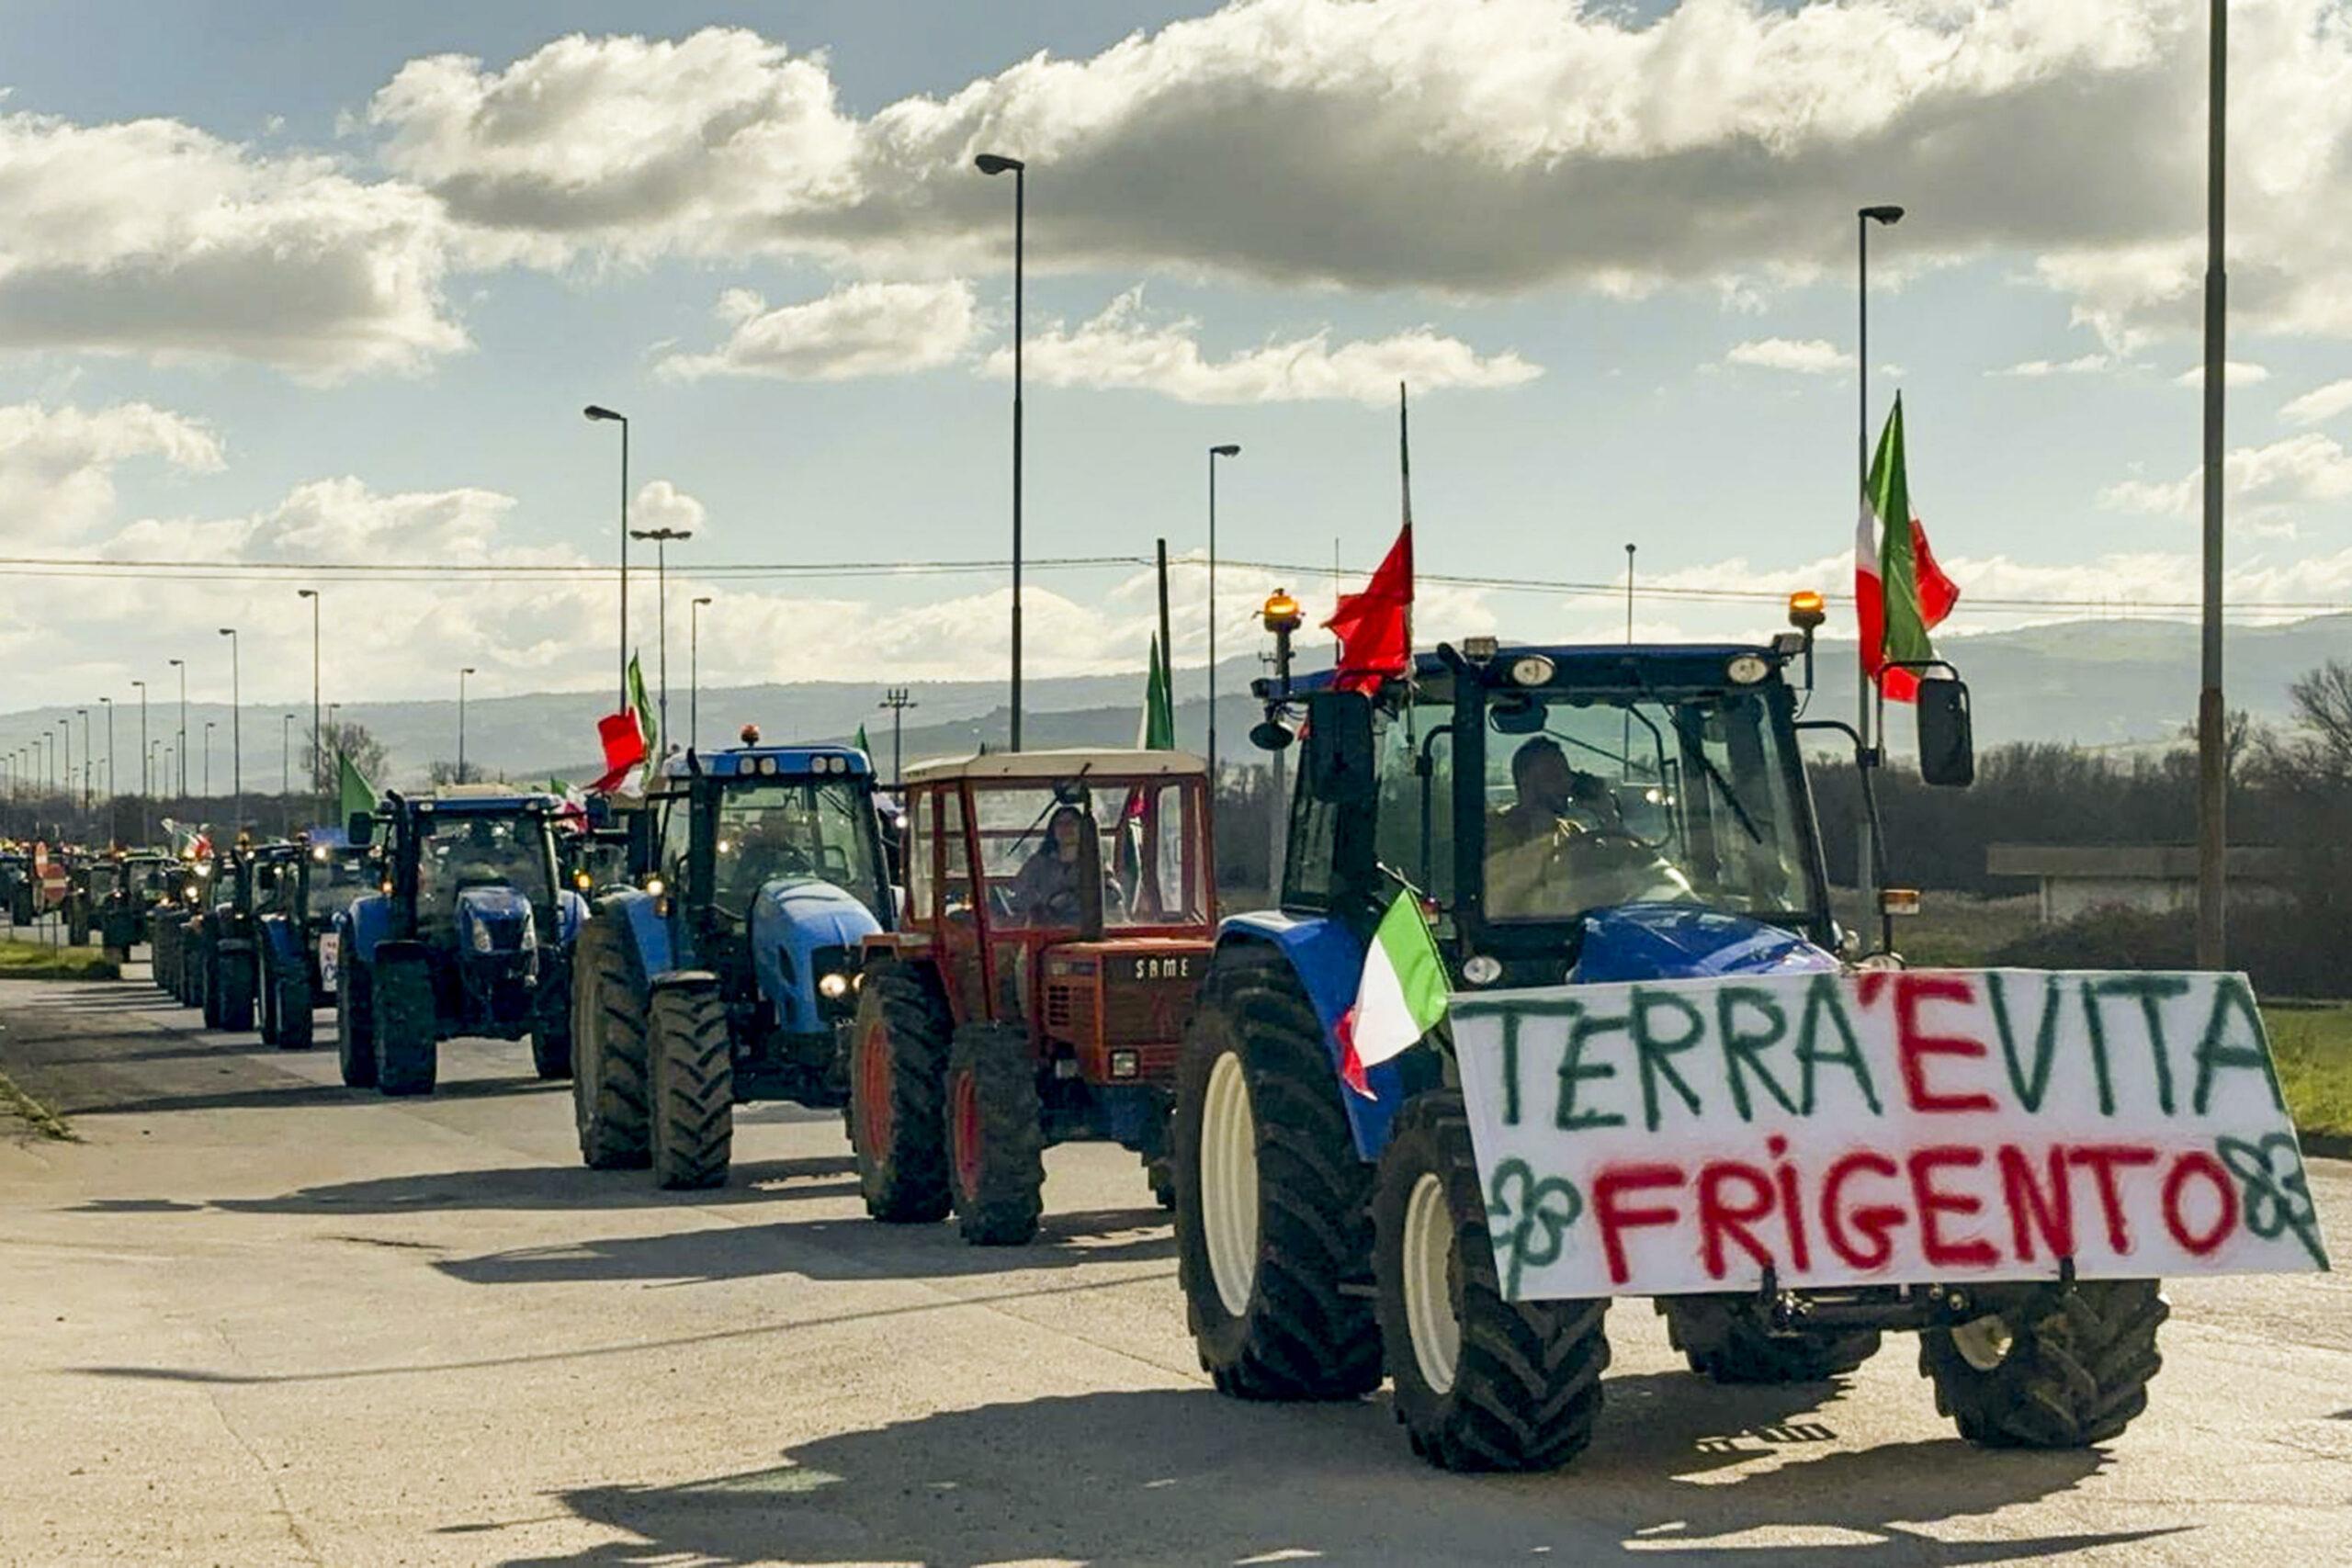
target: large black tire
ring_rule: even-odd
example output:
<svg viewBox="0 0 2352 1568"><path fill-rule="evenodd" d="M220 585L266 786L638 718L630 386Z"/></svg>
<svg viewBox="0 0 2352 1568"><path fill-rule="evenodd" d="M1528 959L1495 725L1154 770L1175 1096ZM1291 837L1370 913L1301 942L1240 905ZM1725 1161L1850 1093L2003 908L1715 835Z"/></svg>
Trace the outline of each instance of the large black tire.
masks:
<svg viewBox="0 0 2352 1568"><path fill-rule="evenodd" d="M229 1032L244 1032L254 1029L256 994L255 954L249 947L219 953L215 961L213 988L218 992L211 1010L217 1020L215 1027Z"/></svg>
<svg viewBox="0 0 2352 1568"><path fill-rule="evenodd" d="M266 936L257 949L256 961L258 975L256 1004L257 1032L262 1045L275 1047L279 1044L278 990L275 970L269 960Z"/></svg>
<svg viewBox="0 0 2352 1568"><path fill-rule="evenodd" d="M2007 1340L1985 1334L1986 1319L1921 1333L1920 1371L1933 1381L1939 1410L1952 1419L1964 1439L1987 1448L2085 1448L2114 1438L2147 1406L2147 1386L2161 1366L2156 1336L2169 1311L2156 1280L2098 1280L2064 1287L2000 1286L1974 1289L1975 1305L1998 1318Z"/></svg>
<svg viewBox="0 0 2352 1568"><path fill-rule="evenodd" d="M435 1088L437 1070L435 999L429 964L422 953L390 953L392 943L379 944L372 976L377 1089L386 1096L429 1095Z"/></svg>
<svg viewBox="0 0 2352 1568"><path fill-rule="evenodd" d="M951 1194L960 1233L967 1242L980 1246L1015 1246L1028 1243L1036 1234L1043 1206L1043 1108L1036 1079L1036 1061L1025 1030L1017 1025L972 1022L954 1030L949 1051L945 1107Z"/></svg>
<svg viewBox="0 0 2352 1568"><path fill-rule="evenodd" d="M314 993L308 958L304 957L289 964L280 965L275 974L275 1010L277 1028L277 1046L287 1050L309 1050L315 1043Z"/></svg>
<svg viewBox="0 0 2352 1568"><path fill-rule="evenodd" d="M845 1110L865 1203L871 1218L889 1223L933 1223L947 1214L952 1204L944 1122L944 1102L951 1021L944 997L930 971L886 959L867 968L853 1030L849 1101Z"/></svg>
<svg viewBox="0 0 2352 1568"><path fill-rule="evenodd" d="M550 965L549 971L543 974L533 993L533 1023L529 1039L534 1069L540 1079L552 1081L571 1077L573 1068L571 992L568 958L560 958L542 953L542 963Z"/></svg>
<svg viewBox="0 0 2352 1568"><path fill-rule="evenodd" d="M571 1008L572 1090L578 1141L584 1165L596 1169L643 1168L650 1162L650 1126L647 1074L647 1004L630 953L627 927L617 915L599 914L583 925L573 956Z"/></svg>
<svg viewBox="0 0 2352 1568"><path fill-rule="evenodd" d="M731 1151L733 1090L731 1045L724 1005L713 983L689 982L666 986L654 994L650 1010L647 1046L650 1103L649 1156L656 1184L670 1190L723 1187L728 1178Z"/></svg>
<svg viewBox="0 0 2352 1568"><path fill-rule="evenodd" d="M1381 1160L1374 1205L1379 1316L1396 1416L1417 1453L1451 1471L1547 1471L1565 1465L1589 1446L1602 1401L1602 1374L1611 1360L1604 1323L1610 1300L1506 1301L1491 1244L1487 1211L1462 1097L1454 1090L1430 1090L1413 1099L1400 1112Z"/></svg>
<svg viewBox="0 0 2352 1568"><path fill-rule="evenodd" d="M1199 995L1180 1067L1174 1136L1180 1278L1201 1363L1221 1393L1250 1399L1335 1399L1359 1396L1376 1386L1382 1375L1381 1337L1372 1302L1372 1168L1357 1157L1319 1022L1286 961L1269 948L1221 953ZM1213 1172L1204 1168L1204 1135L1219 1151Z"/></svg>
<svg viewBox="0 0 2352 1568"><path fill-rule="evenodd" d="M198 969L199 976L198 1004L203 1022L208 1029L219 1031L226 1027L221 1019L220 1002L224 993L220 973L222 959L218 941L208 937L200 942Z"/></svg>
<svg viewBox="0 0 2352 1568"><path fill-rule="evenodd" d="M374 1043L374 1008L370 973L366 964L345 951L338 966L336 1016L338 1063L343 1084L357 1089L376 1087L377 1068Z"/></svg>
<svg viewBox="0 0 2352 1568"><path fill-rule="evenodd" d="M1666 1318L1670 1341L1695 1371L1717 1382L1741 1384L1786 1384L1821 1382L1853 1371L1878 1351L1882 1335L1874 1328L1829 1333L1777 1333L1758 1311L1755 1296L1693 1295L1659 1298L1655 1306Z"/></svg>

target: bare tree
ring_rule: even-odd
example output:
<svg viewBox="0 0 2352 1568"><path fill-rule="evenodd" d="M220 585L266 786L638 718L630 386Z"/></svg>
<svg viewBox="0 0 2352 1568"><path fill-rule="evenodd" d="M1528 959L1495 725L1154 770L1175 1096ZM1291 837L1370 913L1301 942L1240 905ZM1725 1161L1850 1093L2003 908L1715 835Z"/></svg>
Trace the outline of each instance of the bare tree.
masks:
<svg viewBox="0 0 2352 1568"><path fill-rule="evenodd" d="M2352 662L2331 659L2290 684L2290 696L2299 726L2309 734L2314 761L2337 776L2352 775Z"/></svg>
<svg viewBox="0 0 2352 1568"><path fill-rule="evenodd" d="M337 753L347 756L356 769L373 784L382 781L389 754L388 748L365 727L353 721L332 722L323 728L320 758L319 777L313 781L313 787L320 792L334 792L338 785Z"/></svg>

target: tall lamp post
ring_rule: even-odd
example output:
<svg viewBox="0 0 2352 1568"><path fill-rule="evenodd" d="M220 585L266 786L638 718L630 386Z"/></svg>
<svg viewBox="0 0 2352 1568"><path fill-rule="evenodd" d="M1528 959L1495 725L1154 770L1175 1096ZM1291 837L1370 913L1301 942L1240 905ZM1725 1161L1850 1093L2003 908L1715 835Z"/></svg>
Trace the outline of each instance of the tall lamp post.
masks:
<svg viewBox="0 0 2352 1568"><path fill-rule="evenodd" d="M204 798L210 799L209 776L209 759L212 733L218 722L213 720L206 720L203 725L203 742L201 781Z"/></svg>
<svg viewBox="0 0 2352 1568"><path fill-rule="evenodd" d="M148 800L152 797L153 784L148 727L148 683L143 680L134 680L130 682L139 694L141 730L140 757L142 771L140 792L141 799L140 837L142 844L147 841Z"/></svg>
<svg viewBox="0 0 2352 1568"><path fill-rule="evenodd" d="M62 767L59 780L64 795L66 807L71 808L74 795L71 742L71 722L69 716L62 716L55 722L63 737L59 749L62 753Z"/></svg>
<svg viewBox="0 0 2352 1568"><path fill-rule="evenodd" d="M690 602L690 693L689 750L695 750L698 745L698 622L700 608L714 602L710 596L697 596Z"/></svg>
<svg viewBox="0 0 2352 1568"><path fill-rule="evenodd" d="M921 705L911 698L908 687L888 688L878 707L891 711L893 716L893 788L899 787L902 782L902 729L904 711Z"/></svg>
<svg viewBox="0 0 2352 1568"><path fill-rule="evenodd" d="M1862 520L1870 518L1870 405L1868 392L1868 237L1872 223L1890 227L1902 220L1905 209L1895 205L1875 205L1858 209L1858 498ZM1861 918L1866 927L1877 919L1874 833L1866 803L1857 808L1857 883L1861 897ZM1864 678L1858 647L1857 732L1861 741L1860 766L1876 766L1883 739L1871 733L1871 682ZM1866 520L1858 534L1858 543L1870 536Z"/></svg>
<svg viewBox="0 0 2352 1568"><path fill-rule="evenodd" d="M1208 669L1207 763L1212 790L1217 776L1218 754L1216 712L1217 551L1216 547L1216 458L1238 457L1242 449L1237 443L1213 446L1208 450ZM1162 649L1163 668L1172 665L1172 649Z"/></svg>
<svg viewBox="0 0 2352 1568"><path fill-rule="evenodd" d="M235 627L221 627L219 634L231 639L232 673L232 823L242 816L241 668L239 637Z"/></svg>
<svg viewBox="0 0 2352 1568"><path fill-rule="evenodd" d="M84 761L82 773L82 807L85 814L93 808L92 782L94 753L89 709L85 705L74 710L82 721L84 746Z"/></svg>
<svg viewBox="0 0 2352 1568"><path fill-rule="evenodd" d="M591 404L582 409L583 416L593 422L615 422L620 426L620 494L618 686L620 709L626 710L629 705L627 672L629 652L628 626L628 592L629 423L627 416L602 405Z"/></svg>
<svg viewBox="0 0 2352 1568"><path fill-rule="evenodd" d="M689 540L692 536L692 530L663 528L631 532L631 537L657 544L657 617L659 646L659 711L660 744L666 748L670 743L670 731L667 716L666 652L666 546L668 542Z"/></svg>
<svg viewBox="0 0 2352 1568"><path fill-rule="evenodd" d="M298 589L298 597L311 601L313 615L313 709L311 718L311 768L313 788L319 798L317 811L320 818L324 819L325 780L322 765L323 736L321 729L321 624L322 594L314 588Z"/></svg>
<svg viewBox="0 0 2352 1568"><path fill-rule="evenodd" d="M182 798L187 795L187 665L184 659L173 658L166 662L178 671L179 682L179 712L175 749L177 759L177 793Z"/></svg>
<svg viewBox="0 0 2352 1568"><path fill-rule="evenodd" d="M458 676L457 773L455 782L461 784L468 782L466 767L466 710L468 680L476 671L475 667L461 667Z"/></svg>
<svg viewBox="0 0 2352 1568"><path fill-rule="evenodd" d="M2200 969L2222 968L2226 948L2226 713L2223 695L2224 436L2226 317L2225 202L2227 30L2225 0L2211 0L2209 21L2208 240L2204 298L2204 356L2202 391L2202 572L2199 717L2199 815L2196 959Z"/></svg>
<svg viewBox="0 0 2352 1568"><path fill-rule="evenodd" d="M1023 357L1025 231L1025 163L1020 159L982 152L975 157L975 167L989 177L1009 172L1014 175L1015 203L1014 236L1012 455L1012 526L1011 633L1010 746L1015 752L1023 748Z"/></svg>
<svg viewBox="0 0 2352 1568"><path fill-rule="evenodd" d="M106 793L110 801L119 794L116 772L115 731L114 723L114 699L109 695L103 695L98 699L105 712L107 741L107 767L105 773Z"/></svg>

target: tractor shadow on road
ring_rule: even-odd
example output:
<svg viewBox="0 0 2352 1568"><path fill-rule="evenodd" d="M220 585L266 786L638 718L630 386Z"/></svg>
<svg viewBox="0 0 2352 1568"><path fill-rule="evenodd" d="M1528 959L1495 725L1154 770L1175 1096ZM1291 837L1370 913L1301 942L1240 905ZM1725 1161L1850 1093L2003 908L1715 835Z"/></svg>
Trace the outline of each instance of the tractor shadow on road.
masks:
<svg viewBox="0 0 2352 1568"><path fill-rule="evenodd" d="M374 1091L318 1083L288 1076L277 1083L114 1100L74 1107L74 1113L85 1116L152 1114L174 1111L234 1110L288 1110L376 1103L387 1100ZM433 1103L534 1095L568 1094L567 1085L528 1077L446 1078L430 1098L396 1102L418 1107ZM234 1071L233 1063L267 1062L233 1044L224 1044L220 1053L224 1075Z"/></svg>
<svg viewBox="0 0 2352 1568"><path fill-rule="evenodd" d="M1001 1277L1008 1272L1172 1258L1175 1244L1164 1212L1152 1208L1048 1213L1035 1242L1017 1248L983 1248L964 1244L951 1224L885 1226L863 1218L786 1221L759 1225L726 1225L648 1236L627 1236L517 1249L435 1263L435 1269L468 1283L496 1285L618 1281L697 1283L785 1274L820 1280ZM821 1184L848 1197L858 1191L853 1181Z"/></svg>
<svg viewBox="0 0 2352 1568"><path fill-rule="evenodd" d="M516 1210L526 1211L698 1207L854 1193L854 1159L845 1155L738 1162L727 1187L687 1194L661 1192L643 1172L599 1172L579 1165L506 1168L385 1177L308 1187L273 1198L218 1200L211 1206L225 1211L272 1213L403 1213L428 1211ZM561 1090L564 1085L529 1086Z"/></svg>
<svg viewBox="0 0 2352 1568"><path fill-rule="evenodd" d="M1681 1373L1611 1380L1635 1409L1605 1420L1592 1450L1561 1475L1482 1478L1440 1474L1408 1454L1380 1400L1322 1407L1244 1404L1203 1390L1110 1393L985 1405L831 1437L785 1450L781 1463L674 1486L588 1486L559 1496L574 1516L631 1536L568 1556L511 1558L507 1568L611 1568L666 1562L851 1563L911 1560L944 1568L1039 1558L1115 1564L1264 1562L1290 1555L1344 1562L1524 1562L1539 1548L1565 1562L1777 1563L1945 1568L2029 1560L2169 1532L2152 1529L1943 1542L1912 1525L1994 1511L2071 1489L2103 1463L2098 1454L1984 1454L1951 1438L1837 1451L1725 1480L1707 1473L1761 1451L1750 1430L1781 1428L1829 1395L1830 1389L1719 1390ZM1732 1543L1738 1531L1797 1527L1845 1535L1838 1545Z"/></svg>

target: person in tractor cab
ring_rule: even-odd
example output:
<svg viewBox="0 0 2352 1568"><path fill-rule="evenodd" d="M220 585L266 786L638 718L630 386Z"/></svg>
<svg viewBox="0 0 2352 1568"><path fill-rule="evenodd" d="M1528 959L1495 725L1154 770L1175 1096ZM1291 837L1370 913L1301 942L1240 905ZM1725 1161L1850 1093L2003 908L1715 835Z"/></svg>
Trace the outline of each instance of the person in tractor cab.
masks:
<svg viewBox="0 0 2352 1568"><path fill-rule="evenodd" d="M1014 919L1032 925L1076 924L1080 919L1084 837L1089 830L1088 814L1073 804L1057 805L1048 819L1044 841L1024 863L1014 879L1011 893Z"/></svg>
<svg viewBox="0 0 2352 1568"><path fill-rule="evenodd" d="M810 874L809 857L788 812L775 808L763 812L746 827L729 852L722 856L718 870L718 901L730 913L747 909L765 884L780 877Z"/></svg>
<svg viewBox="0 0 2352 1568"><path fill-rule="evenodd" d="M1655 853L1626 826L1619 798L1602 777L1572 767L1557 740L1539 734L1522 744L1511 758L1515 803L1489 819L1487 849L1487 902L1492 914L1506 919L1569 912L1622 898L1627 856L1654 863ZM1668 892L1679 877L1668 870Z"/></svg>
<svg viewBox="0 0 2352 1568"><path fill-rule="evenodd" d="M531 855L505 821L484 818L467 822L462 829L452 834L447 829L437 829L419 864L419 902L447 914L454 910L458 893L465 887L499 885L528 889L533 884L535 869Z"/></svg>

